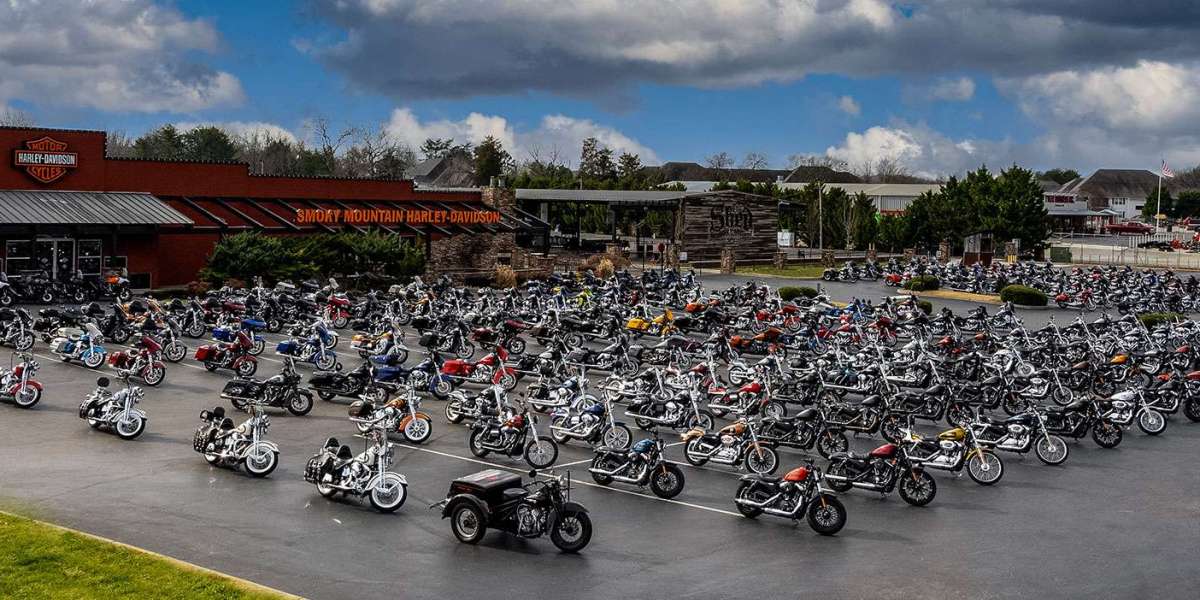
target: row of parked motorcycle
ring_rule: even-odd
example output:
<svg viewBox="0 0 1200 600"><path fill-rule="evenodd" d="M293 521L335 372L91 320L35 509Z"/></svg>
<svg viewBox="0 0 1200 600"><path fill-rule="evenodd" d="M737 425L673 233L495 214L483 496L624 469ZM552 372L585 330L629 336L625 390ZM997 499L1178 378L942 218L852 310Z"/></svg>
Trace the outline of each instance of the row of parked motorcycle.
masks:
<svg viewBox="0 0 1200 600"><path fill-rule="evenodd" d="M598 484L628 483L669 499L684 491L684 471L665 457L664 431L676 430L688 464L716 463L747 471L733 495L741 514L804 518L821 534L837 533L846 520L845 508L830 491L896 492L910 504L925 505L937 494L931 471L965 472L980 485L995 485L1005 472L1000 452L1033 453L1045 464L1062 465L1069 456L1066 439L1090 436L1099 446L1114 447L1133 423L1149 435L1159 435L1175 411L1200 421L1194 321L1146 328L1130 317L1027 330L1010 306L990 316L982 307L965 315L926 315L909 299L836 306L824 298L784 303L771 288L749 283L707 297L690 274L669 273L659 276L561 277L506 291L478 291L422 282L354 299L331 285L298 294L288 286L222 291L186 302L118 305L84 320L98 330L111 318L150 337L190 318L234 337L210 345L240 357L255 356L254 327L271 328L265 302L297 294L309 324L292 323L287 329L308 331L291 341L317 351L337 345L336 329L326 324L341 317L357 331L350 348L367 359L356 369L318 368L303 388L285 341L276 347L285 357L281 374L259 382L238 369L221 396L250 417L237 427L221 408L204 411L194 446L212 464L243 467L253 475L268 475L278 462L278 448L264 440L269 406L307 414L313 393L323 400L350 397L350 418L368 442L360 455L331 437L305 467L305 476L323 495L360 494L381 510L398 510L407 495L404 477L390 470L393 434L417 445L429 438L433 420L420 409L422 395L442 400L448 423L470 423L466 444L473 455L522 457L536 471L554 466L560 444L580 442L593 446L589 474ZM569 480L536 478L528 485L498 472L454 482L443 510L459 540L476 542L488 525L522 535L547 533L567 542L591 537L585 510L575 507L572 520L548 522L569 500ZM111 394L104 378L79 412L91 424L136 438L146 417L134 407L144 394L129 381L137 371L117 366L126 389ZM775 479L783 448L817 452L828 461L823 469L811 461ZM884 443L865 456L850 451L846 433L882 437ZM407 367L406 329L416 329L422 360ZM930 439L916 432L917 421L946 421L950 428ZM649 436L639 441L617 415L619 409ZM27 360L10 376L27 382L37 363ZM143 349L155 357L170 342ZM720 325L689 328L684 319Z"/></svg>
<svg viewBox="0 0 1200 600"><path fill-rule="evenodd" d="M122 274L114 272L103 275L85 276L80 270L55 280L46 271L40 270L11 276L5 272L0 272L0 307L8 307L16 303L31 303L50 304L56 302L69 302L80 303L91 300L110 298L128 302L132 296L130 281Z"/></svg>
<svg viewBox="0 0 1200 600"><path fill-rule="evenodd" d="M1136 270L1129 266L1104 266L1057 268L1051 263L1022 262L1012 263L994 262L987 266L977 263L967 266L959 262L943 263L917 258L904 262L892 257L880 270L885 286L902 287L914 277L936 277L940 288L982 294L997 294L1008 285L1017 284L1041 290L1059 308L1092 311L1116 308L1121 314L1159 312L1200 313L1200 280L1194 275L1183 277L1168 269L1161 272L1150 269ZM853 272L877 269L873 263L857 266L848 262L841 270L831 270L826 272L840 275L825 278L836 280L848 280Z"/></svg>

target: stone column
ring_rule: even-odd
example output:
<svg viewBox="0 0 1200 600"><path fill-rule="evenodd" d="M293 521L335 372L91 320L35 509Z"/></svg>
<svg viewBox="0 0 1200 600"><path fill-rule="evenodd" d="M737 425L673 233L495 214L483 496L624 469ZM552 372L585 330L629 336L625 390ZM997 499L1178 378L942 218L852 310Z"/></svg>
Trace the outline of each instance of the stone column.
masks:
<svg viewBox="0 0 1200 600"><path fill-rule="evenodd" d="M821 265L827 268L833 268L836 263L835 251L831 249L825 249L821 251Z"/></svg>
<svg viewBox="0 0 1200 600"><path fill-rule="evenodd" d="M732 274L736 272L736 260L733 247L726 246L721 251L720 274Z"/></svg>
<svg viewBox="0 0 1200 600"><path fill-rule="evenodd" d="M868 246L866 257L868 261L877 261L877 250L875 245L872 241Z"/></svg>
<svg viewBox="0 0 1200 600"><path fill-rule="evenodd" d="M951 250L951 244L947 241L943 241L938 244L937 259L941 262L947 262L950 260Z"/></svg>

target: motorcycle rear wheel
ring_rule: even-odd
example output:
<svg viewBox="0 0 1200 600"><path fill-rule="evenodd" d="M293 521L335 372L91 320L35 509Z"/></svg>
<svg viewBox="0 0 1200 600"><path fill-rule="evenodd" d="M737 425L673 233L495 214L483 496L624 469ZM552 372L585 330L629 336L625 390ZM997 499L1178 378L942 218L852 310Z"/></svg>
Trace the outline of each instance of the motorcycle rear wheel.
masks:
<svg viewBox="0 0 1200 600"><path fill-rule="evenodd" d="M822 483L834 491L839 492L844 492L848 491L852 488L852 484L848 481L837 480L826 478ZM845 464L841 462L831 462L826 470L826 474L841 477L848 477L846 470Z"/></svg>
<svg viewBox="0 0 1200 600"><path fill-rule="evenodd" d="M586 512L578 511L565 511L560 513L550 532L550 537L553 544L565 553L577 553L587 546L592 535L592 524L590 518Z"/></svg>
<svg viewBox="0 0 1200 600"><path fill-rule="evenodd" d="M1190 398L1184 401L1183 414L1192 422L1200 422L1200 398Z"/></svg>
<svg viewBox="0 0 1200 600"><path fill-rule="evenodd" d="M472 504L465 502L455 508L451 516L451 528L455 536L460 542L473 545L478 543L484 536L486 532L486 520L479 508Z"/></svg>
<svg viewBox="0 0 1200 600"><path fill-rule="evenodd" d="M482 434L482 430L475 429L470 433L468 441L469 449L474 456L481 458L485 457L490 453L489 449L483 447L480 442L480 438Z"/></svg>
<svg viewBox="0 0 1200 600"><path fill-rule="evenodd" d="M735 494L735 499L745 499L760 502L763 500L753 490L753 482L745 481L740 484ZM762 510L756 507L746 505L735 501L735 505L737 509L744 517L753 519L762 514Z"/></svg>

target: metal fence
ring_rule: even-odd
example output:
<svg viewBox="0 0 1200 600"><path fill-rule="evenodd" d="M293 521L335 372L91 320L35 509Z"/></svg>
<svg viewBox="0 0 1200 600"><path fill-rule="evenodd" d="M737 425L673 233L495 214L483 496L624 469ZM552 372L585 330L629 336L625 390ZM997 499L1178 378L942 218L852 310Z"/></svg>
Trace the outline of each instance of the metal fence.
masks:
<svg viewBox="0 0 1200 600"><path fill-rule="evenodd" d="M1200 271L1200 253L1181 251L1167 252L1156 250L1126 246L1081 244L1053 244L1053 247L1069 249L1072 263L1083 264L1113 264L1152 268L1194 271Z"/></svg>

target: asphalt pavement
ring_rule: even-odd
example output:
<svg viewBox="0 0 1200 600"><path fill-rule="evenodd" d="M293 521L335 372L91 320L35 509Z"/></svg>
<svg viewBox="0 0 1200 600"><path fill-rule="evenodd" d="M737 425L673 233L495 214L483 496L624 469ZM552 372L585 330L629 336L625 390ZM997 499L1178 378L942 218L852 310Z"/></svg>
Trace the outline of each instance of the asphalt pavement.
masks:
<svg viewBox="0 0 1200 600"><path fill-rule="evenodd" d="M434 415L434 435L425 445L398 447L395 468L409 479L409 500L395 515L376 514L365 501L323 499L302 477L305 462L329 435L350 439L355 431L346 416L346 401L322 402L305 418L274 411L268 438L281 446L281 466L266 480L210 466L190 446L200 410L224 403L217 396L229 373L209 373L190 358L170 368L164 385L146 390L147 432L130 443L88 427L77 415L78 403L93 388L97 372L54 359L40 341L36 348L46 393L41 404L27 411L0 404L0 496L5 504L42 518L159 552L306 597L335 599L496 597L591 598L799 598L959 597L968 598L1195 598L1195 565L1200 543L1200 476L1194 463L1200 428L1176 415L1163 435L1152 438L1133 428L1118 448L1104 451L1088 440L1072 444L1069 461L1059 468L1004 453L1005 477L996 487L982 487L965 477L935 471L939 494L930 506L914 509L899 499L855 490L841 495L849 514L847 527L834 538L819 537L806 525L766 516L753 521L739 516L731 500L740 472L717 466L684 466L687 487L671 502L630 486L598 487L585 473L592 452L576 442L561 448L558 469L574 475L572 498L590 508L595 528L592 543L579 555L563 555L546 539L521 540L493 531L477 547L457 543L444 519L425 507L444 498L450 479L494 466L525 473L524 462L502 458L475 459L467 450L467 427L445 423L440 401L426 399L423 408ZM879 284L831 284L834 298L881 297L889 292ZM1074 318L1054 310L1022 313L1028 322ZM273 375L281 366L267 350L258 377ZM745 282L746 276L705 276L706 286ZM801 463L804 456L784 450L780 473ZM345 338L338 353L350 369L357 363ZM853 448L867 451L882 441L855 437ZM681 447L672 446L668 458L683 463ZM934 299L959 311L973 305Z"/></svg>

